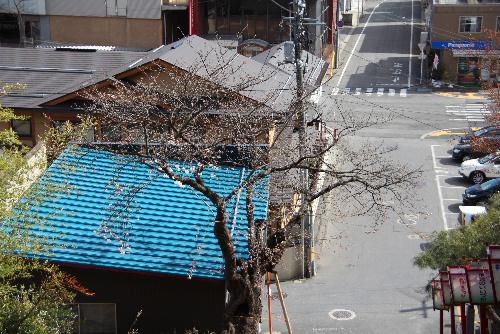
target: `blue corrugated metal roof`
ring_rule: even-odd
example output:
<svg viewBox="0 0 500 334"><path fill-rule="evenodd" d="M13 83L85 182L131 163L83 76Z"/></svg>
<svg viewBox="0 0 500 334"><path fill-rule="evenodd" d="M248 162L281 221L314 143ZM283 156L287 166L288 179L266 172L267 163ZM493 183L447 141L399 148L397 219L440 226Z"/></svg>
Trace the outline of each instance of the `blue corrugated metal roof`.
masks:
<svg viewBox="0 0 500 334"><path fill-rule="evenodd" d="M30 212L45 218L47 223L33 225L33 234L45 237L56 237L50 256L41 254L36 256L59 262L127 270L135 270L178 275L186 277L222 278L223 262L221 252L213 232L215 208L205 197L189 187L179 185L160 172L151 169L134 156L115 154L107 151L81 147L73 147L66 150L52 165L38 183L37 187L57 185L57 194L39 203L30 204ZM205 169L203 178L207 185L221 195L229 194L251 171L241 167L218 166ZM238 255L248 257L248 250L245 190L227 206L230 220ZM268 183L264 182L257 187L255 202L255 219L265 219L267 215ZM172 162L172 166L179 172L190 174L194 165L182 162Z"/></svg>

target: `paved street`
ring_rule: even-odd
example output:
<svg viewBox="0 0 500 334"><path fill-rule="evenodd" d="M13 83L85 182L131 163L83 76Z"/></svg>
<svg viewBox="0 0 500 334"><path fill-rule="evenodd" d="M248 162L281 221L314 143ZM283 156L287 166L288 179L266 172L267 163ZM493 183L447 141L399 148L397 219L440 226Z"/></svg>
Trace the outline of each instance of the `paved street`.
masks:
<svg viewBox="0 0 500 334"><path fill-rule="evenodd" d="M383 222L375 222L369 217L351 217L338 215L343 200L332 195L321 203L315 223L318 230L316 252L319 275L309 280L282 283L287 296L286 302L294 333L394 333L417 334L438 333L438 312L432 311L432 302L425 291L425 285L435 273L421 270L413 266L413 257L426 247L426 237L433 231L454 228L458 223L458 208L462 192L469 184L457 174L458 164L449 158L454 139L466 128L484 125L484 102L479 95L452 93L432 93L427 89L420 88L420 63L417 44L420 33L420 3L416 1L367 1L368 8L358 28L343 28L340 67L332 78L324 85L320 101L321 109L329 127L342 129L347 122L358 123L369 120L377 120L380 124L368 127L348 139L351 145L361 145L365 142L399 146L393 154L393 160L422 168L424 172L421 183L413 192L414 204L398 215L389 215ZM274 316L273 331L287 333L279 303L276 299L273 303ZM267 318L263 319L263 332L268 331Z"/></svg>

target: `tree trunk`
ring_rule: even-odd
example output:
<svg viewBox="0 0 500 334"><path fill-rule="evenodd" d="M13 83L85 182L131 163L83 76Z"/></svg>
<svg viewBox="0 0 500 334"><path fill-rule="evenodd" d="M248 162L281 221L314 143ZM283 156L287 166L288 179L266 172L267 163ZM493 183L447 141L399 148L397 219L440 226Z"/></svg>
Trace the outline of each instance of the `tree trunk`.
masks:
<svg viewBox="0 0 500 334"><path fill-rule="evenodd" d="M230 296L234 296L226 306L226 314L225 314L227 321L225 333L238 334L257 334L259 331L259 325L262 311L261 294L261 285L263 275L255 275L258 276L253 282L245 278L247 273L242 273L238 282L233 282L230 286L229 290Z"/></svg>

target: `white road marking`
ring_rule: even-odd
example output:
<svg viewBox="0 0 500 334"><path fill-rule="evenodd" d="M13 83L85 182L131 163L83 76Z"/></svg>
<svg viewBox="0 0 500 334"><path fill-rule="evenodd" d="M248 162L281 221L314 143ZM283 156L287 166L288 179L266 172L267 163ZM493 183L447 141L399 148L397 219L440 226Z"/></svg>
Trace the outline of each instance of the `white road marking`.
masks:
<svg viewBox="0 0 500 334"><path fill-rule="evenodd" d="M448 230L449 229L445 212L445 210L443 198L440 184L439 175L435 174L435 178L438 194L440 205L442 216L444 228L444 230ZM434 147L440 147L440 145L431 145L431 151L434 169L438 169L436 162L435 156L436 156Z"/></svg>
<svg viewBox="0 0 500 334"><path fill-rule="evenodd" d="M338 87L334 87L332 90L332 95L334 95L334 96L338 94L339 92L339 88Z"/></svg>
<svg viewBox="0 0 500 334"><path fill-rule="evenodd" d="M371 12L364 25L357 39L349 57L348 58L347 62L345 64L338 81L336 87L339 87L340 84L347 68L354 53L357 53L356 49L359 42L362 36L364 36L364 32L373 14L380 4L381 4L386 0L383 0L383 1L376 5ZM413 6L413 0L412 1L412 8ZM413 7L412 10L413 12Z"/></svg>
<svg viewBox="0 0 500 334"><path fill-rule="evenodd" d="M346 95L350 94L350 88L344 88L342 94L342 95Z"/></svg>
<svg viewBox="0 0 500 334"><path fill-rule="evenodd" d="M458 110L452 109L447 109L446 111L447 113L460 114L476 114L489 115L490 113L491 112L477 109L462 109Z"/></svg>
<svg viewBox="0 0 500 334"><path fill-rule="evenodd" d="M410 43L409 62L409 66L408 84L408 88L410 88L411 84L411 75L412 63L411 65L412 60L413 40L413 27L414 5L414 1L412 0L411 3L411 20L410 39Z"/></svg>
<svg viewBox="0 0 500 334"><path fill-rule="evenodd" d="M390 96L394 96L395 94L395 89L389 89L389 91L388 95Z"/></svg>
<svg viewBox="0 0 500 334"><path fill-rule="evenodd" d="M443 198L444 201L460 201L463 199L449 198Z"/></svg>
<svg viewBox="0 0 500 334"><path fill-rule="evenodd" d="M407 97L407 89L401 89L400 92L400 96L403 97Z"/></svg>
<svg viewBox="0 0 500 334"><path fill-rule="evenodd" d="M448 120L455 121L479 121L477 122L481 121L484 121L484 118L469 119L465 118L453 118L455 119L450 119Z"/></svg>
<svg viewBox="0 0 500 334"><path fill-rule="evenodd" d="M356 88L354 96L355 95L360 95L361 93L361 88Z"/></svg>
<svg viewBox="0 0 500 334"><path fill-rule="evenodd" d="M435 170L440 169L444 168L442 167L438 167L436 161L436 156L435 154L434 147L438 147L441 145L431 145L431 151L433 163L433 166Z"/></svg>
<svg viewBox="0 0 500 334"><path fill-rule="evenodd" d="M467 187L463 186L441 186L441 188L448 189L464 189ZM441 175L436 175L439 176Z"/></svg>
<svg viewBox="0 0 500 334"><path fill-rule="evenodd" d="M373 88L367 88L366 91L366 95L370 95L369 96L372 94L373 90Z"/></svg>
<svg viewBox="0 0 500 334"><path fill-rule="evenodd" d="M384 93L384 88L378 88L377 92L377 96L382 96Z"/></svg>
<svg viewBox="0 0 500 334"><path fill-rule="evenodd" d="M476 104L472 104L468 104L460 105L450 105L446 106L445 112L451 116L460 117L458 118L451 118L448 120L455 121L459 121L480 122L484 121L487 115L491 114L491 112L486 105L482 103Z"/></svg>

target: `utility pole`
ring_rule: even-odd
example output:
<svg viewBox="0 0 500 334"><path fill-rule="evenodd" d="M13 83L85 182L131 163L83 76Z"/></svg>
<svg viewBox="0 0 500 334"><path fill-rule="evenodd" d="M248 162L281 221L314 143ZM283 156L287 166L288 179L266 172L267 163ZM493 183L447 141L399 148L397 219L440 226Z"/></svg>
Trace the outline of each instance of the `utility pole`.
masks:
<svg viewBox="0 0 500 334"><path fill-rule="evenodd" d="M293 38L295 58L296 82L296 101L294 105L295 113L297 117L299 133L299 156L302 157L306 155L306 113L304 109L304 104L303 100L304 96L303 74L304 66L302 59L302 44L305 36L304 25L304 16L306 5L305 0L293 0L293 16L292 20L293 32ZM303 277L310 278L310 257L311 233L309 204L306 204L307 208L301 223L302 239L303 267ZM309 188L308 173L307 169L300 169L300 184L303 190L302 201L306 201L307 192Z"/></svg>
<svg viewBox="0 0 500 334"><path fill-rule="evenodd" d="M306 151L307 141L306 125L307 121L304 100L305 95L303 77L305 67L302 58L302 48L305 36L304 25L324 25L325 23L312 18L305 18L306 0L293 0L293 15L283 19L289 20L292 28L294 51L294 60L296 76L296 93L293 113L296 117L296 121L295 125L298 130L299 136L299 156L304 157L308 152ZM313 274L311 250L313 245L312 210L308 202L301 224L303 264L303 277L309 278ZM306 202L306 196L309 189L309 178L307 169L301 169L299 175L299 180L302 191L302 201Z"/></svg>

